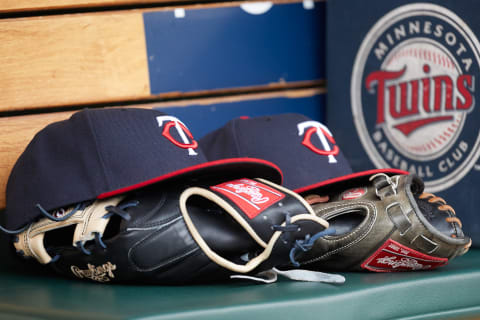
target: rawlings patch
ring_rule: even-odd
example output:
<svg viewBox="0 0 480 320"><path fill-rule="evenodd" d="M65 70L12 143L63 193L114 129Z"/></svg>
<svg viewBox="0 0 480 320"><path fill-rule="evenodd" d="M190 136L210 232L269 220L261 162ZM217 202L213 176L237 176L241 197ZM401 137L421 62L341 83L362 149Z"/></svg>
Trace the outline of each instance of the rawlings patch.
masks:
<svg viewBox="0 0 480 320"><path fill-rule="evenodd" d="M342 194L342 200L352 200L357 199L362 197L367 193L367 189L365 188L353 188L346 191Z"/></svg>
<svg viewBox="0 0 480 320"><path fill-rule="evenodd" d="M109 282L114 277L113 271L116 270L116 265L112 264L111 262L107 262L107 263L97 267L91 264L87 264L87 269L81 269L76 266L71 266L71 270L74 275L79 278L87 278L99 282Z"/></svg>
<svg viewBox="0 0 480 320"><path fill-rule="evenodd" d="M393 240L389 239L372 255L360 266L363 268L371 271L380 272L387 272L410 271L425 270L432 269L448 264L448 258L440 258L427 255L407 247Z"/></svg>
<svg viewBox="0 0 480 320"><path fill-rule="evenodd" d="M272 205L285 197L284 194L266 185L250 179L240 179L231 181L210 187L211 189L220 193L236 204L250 219L252 219Z"/></svg>

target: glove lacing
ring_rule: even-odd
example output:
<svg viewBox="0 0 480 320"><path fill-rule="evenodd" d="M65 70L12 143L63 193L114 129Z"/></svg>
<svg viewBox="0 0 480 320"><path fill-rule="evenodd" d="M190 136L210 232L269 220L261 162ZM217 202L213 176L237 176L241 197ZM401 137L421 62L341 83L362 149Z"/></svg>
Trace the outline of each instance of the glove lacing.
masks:
<svg viewBox="0 0 480 320"><path fill-rule="evenodd" d="M450 216L446 218L445 217L445 222L452 223L455 229L456 229L456 223L461 229L462 227L462 223L460 219L456 216L456 213L454 209L449 205L446 202L443 198L436 196L434 194L423 192L418 198L424 200L428 199L428 202L432 204L438 204L437 208L442 211L448 212ZM470 241L465 247L467 250L471 245L471 239ZM451 234L451 238L456 238L456 234Z"/></svg>
<svg viewBox="0 0 480 320"><path fill-rule="evenodd" d="M460 228L462 228L462 224L460 220L456 215L455 210L449 205L446 202L443 198L433 195L435 194L423 192L419 197L419 199L428 199L428 202L431 203L439 204L438 207L439 210L448 212L453 216L450 216L445 219L447 222L455 224L456 223L458 224ZM452 234L452 238L456 236Z"/></svg>
<svg viewBox="0 0 480 320"><path fill-rule="evenodd" d="M293 246L290 250L289 255L290 260L293 266L298 267L301 265L296 259L296 255L301 251L305 252L310 250L313 246L316 240L324 236L336 234L335 228L328 228L312 236L309 234L306 235L304 239L296 240ZM280 231L284 233L282 241L286 244L290 241L290 233L300 231L300 226L291 222L291 216L286 212L285 226L279 225L271 225L272 230L276 231Z"/></svg>
<svg viewBox="0 0 480 320"><path fill-rule="evenodd" d="M116 215L125 220L128 221L132 218L129 213L125 211L126 208L131 207L138 205L139 201L131 201L117 206L106 206L105 209L108 212L101 218L108 219L114 215ZM98 232L94 232L93 234L95 238L94 239L97 247L101 247L105 250L107 247L102 239L102 235ZM84 254L89 255L91 254L91 251L85 248L85 241L76 241L75 246L81 250Z"/></svg>
<svg viewBox="0 0 480 320"><path fill-rule="evenodd" d="M296 267L300 267L300 263L299 262L295 260L297 253L301 251L306 252L312 249L313 246L316 240L324 236L333 235L337 232L334 228L330 227L330 228L324 230L320 232L311 237L308 233L305 238L306 239L300 240L296 240L294 245L292 249L291 248L290 253L289 255L291 263Z"/></svg>
<svg viewBox="0 0 480 320"><path fill-rule="evenodd" d="M85 201L75 205L73 209L68 213L62 208L54 211L52 214L47 211L39 204L36 205L42 215L49 219L57 222L64 221L71 217L78 211L84 209L93 203L93 201ZM124 210L127 208L139 205L139 201L131 201L115 206L105 206L106 214L101 218L108 219L115 215L119 216L123 220L129 221L131 217L129 213ZM9 230L0 225L0 230L5 233L15 235L24 231L31 225L29 224L17 230ZM98 232L93 233L96 246L106 249L107 247L102 239L102 235ZM91 251L85 248L85 241L76 241L75 246L86 255L90 255ZM60 257L60 254L55 254L49 263L57 262ZM13 242L19 242L18 236L14 236ZM20 256L24 255L23 251L16 251ZM48 247L46 251L49 251Z"/></svg>

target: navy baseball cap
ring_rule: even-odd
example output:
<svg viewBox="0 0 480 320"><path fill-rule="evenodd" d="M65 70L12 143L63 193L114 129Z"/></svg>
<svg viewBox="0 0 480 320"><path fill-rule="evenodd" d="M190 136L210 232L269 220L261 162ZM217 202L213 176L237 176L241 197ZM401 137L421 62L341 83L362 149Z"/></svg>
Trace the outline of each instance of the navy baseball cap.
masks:
<svg viewBox="0 0 480 320"><path fill-rule="evenodd" d="M300 114L287 113L282 114L249 118L242 117L231 120L222 127L206 135L199 142L208 159L213 160L235 157L252 157L264 159L278 165L283 172L284 186L292 190L336 177L352 173L352 169L336 143L330 130L323 124Z"/></svg>
<svg viewBox="0 0 480 320"><path fill-rule="evenodd" d="M246 117L237 118L230 121L222 127L208 134L199 141L209 160L215 160L233 157L252 157L265 159L278 165L283 172L284 186L297 192L306 192L327 185L351 179L355 179L381 172L389 174L404 173L404 171L393 169L378 169L361 172L353 173L349 163L342 153L331 132L324 124L313 120L301 114L288 113L275 115L250 118Z"/></svg>
<svg viewBox="0 0 480 320"><path fill-rule="evenodd" d="M15 229L30 223L41 215L37 205L48 211L90 200L110 197L156 183L174 182L183 179L220 178L251 178L260 177L281 184L282 174L276 165L265 160L245 157L225 159L209 162L202 149L195 140L185 124L178 119L157 110L132 108L110 108L108 109L88 109L75 113L69 119L53 123L38 132L21 155L12 170L8 181L6 196L5 226L9 229Z"/></svg>

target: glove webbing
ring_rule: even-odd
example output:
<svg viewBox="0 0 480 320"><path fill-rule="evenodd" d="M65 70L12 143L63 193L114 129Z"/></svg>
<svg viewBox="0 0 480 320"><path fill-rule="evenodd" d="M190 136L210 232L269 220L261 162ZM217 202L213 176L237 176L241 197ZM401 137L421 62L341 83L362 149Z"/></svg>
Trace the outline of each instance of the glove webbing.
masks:
<svg viewBox="0 0 480 320"><path fill-rule="evenodd" d="M377 196L386 203L386 211L388 216L399 232L401 237L405 238L412 246L419 250L430 254L436 251L440 247L440 243L436 242L422 232L411 230L413 224L411 219L418 219L413 211L413 209L408 212L404 212L403 208L398 200L397 191L398 186L391 178L384 174L380 174L370 177L375 187ZM423 225L421 221L419 221L414 225ZM424 227L422 231L427 231Z"/></svg>

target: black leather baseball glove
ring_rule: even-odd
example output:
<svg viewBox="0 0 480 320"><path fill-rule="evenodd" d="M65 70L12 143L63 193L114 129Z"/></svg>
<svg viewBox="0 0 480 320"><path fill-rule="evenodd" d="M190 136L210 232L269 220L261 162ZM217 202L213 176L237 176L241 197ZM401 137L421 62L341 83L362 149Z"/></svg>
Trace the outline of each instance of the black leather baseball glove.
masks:
<svg viewBox="0 0 480 320"><path fill-rule="evenodd" d="M421 179L414 175L399 175L391 176L381 173L354 180L348 180L324 186L318 190L314 190L316 194L303 194L318 216L328 221L335 234L319 238L314 244L311 250L298 257L303 267L318 270L370 271L381 272L422 270L433 269L446 264L450 260L467 252L471 244L470 238L463 233L461 221L456 215L454 209L441 198L429 193L423 193L424 185Z"/></svg>
<svg viewBox="0 0 480 320"><path fill-rule="evenodd" d="M16 236L14 245L18 253L26 257L33 257L41 263L50 265L59 273L76 278L105 282L164 284L181 284L227 280L233 275L252 275L289 263L291 256L295 256L296 244L307 243L315 234L321 234L328 227L328 223L315 215L312 209L302 197L291 191L265 180L239 179L211 186L207 185L186 188L182 185L162 187L152 186L126 195L80 204L66 210L60 209L53 212L44 212L46 217L32 224L24 231Z"/></svg>

